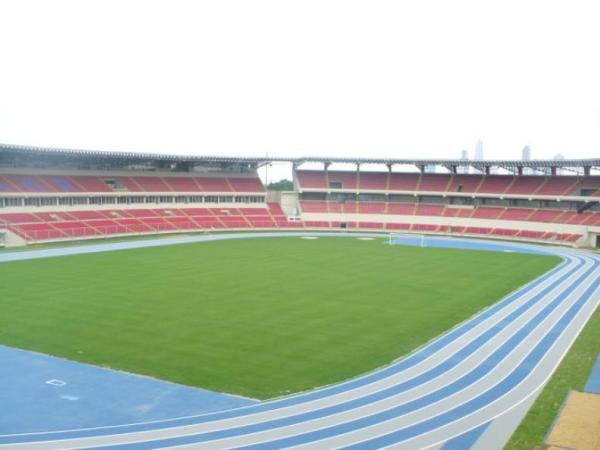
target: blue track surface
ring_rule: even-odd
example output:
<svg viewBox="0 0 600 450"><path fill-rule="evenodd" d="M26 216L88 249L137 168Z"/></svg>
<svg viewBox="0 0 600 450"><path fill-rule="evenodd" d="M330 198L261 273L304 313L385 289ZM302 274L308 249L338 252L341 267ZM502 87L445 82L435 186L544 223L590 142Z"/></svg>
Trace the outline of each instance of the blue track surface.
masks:
<svg viewBox="0 0 600 450"><path fill-rule="evenodd" d="M448 441L444 444L441 450L463 450L471 448L477 441L490 424L490 422L487 423L467 432Z"/></svg>
<svg viewBox="0 0 600 450"><path fill-rule="evenodd" d="M595 393L600 394L600 353L597 358L596 362L586 384L584 390L586 392Z"/></svg>
<svg viewBox="0 0 600 450"><path fill-rule="evenodd" d="M212 413L189 416L195 406L183 402L189 409L180 408L178 401L188 398L188 393L183 391L151 412L157 420L149 423L129 417L137 411L132 401L115 423L129 423L123 426L106 426L111 420L93 420L94 412L79 429L14 436L0 436L0 444L15 445L23 442L25 448L66 448L92 445L139 449L190 445L195 448L242 448L275 449L297 446L301 448L380 448L388 446L410 449L446 444L444 448L469 448L495 419L505 414L539 390L598 303L600 288L600 262L597 257L582 252L520 244L434 237L394 236L393 244L462 248L476 250L560 255L564 259L560 265L412 354L382 369L349 381L295 396ZM87 247L91 251L121 250L124 243ZM133 242L134 247L169 244L167 240ZM92 387L98 382L83 375L78 387ZM62 398L54 401L58 408L80 402ZM180 244L208 239L195 237L174 240ZM49 392L68 391L63 387L49 386ZM54 250L50 253L38 253L38 257L59 256ZM54 424L38 430L56 430L59 425ZM111 376L132 376L108 371ZM78 251L66 248L70 255ZM72 376L67 369L63 377ZM209 239L228 238L224 235Z"/></svg>
<svg viewBox="0 0 600 450"><path fill-rule="evenodd" d="M31 352L0 346L0 378L3 387L0 391L0 403L2 410L0 417L0 434L25 433L114 425L158 420L179 416L205 413L255 404L257 401L179 385L149 378L129 374ZM56 384L46 382L56 380Z"/></svg>

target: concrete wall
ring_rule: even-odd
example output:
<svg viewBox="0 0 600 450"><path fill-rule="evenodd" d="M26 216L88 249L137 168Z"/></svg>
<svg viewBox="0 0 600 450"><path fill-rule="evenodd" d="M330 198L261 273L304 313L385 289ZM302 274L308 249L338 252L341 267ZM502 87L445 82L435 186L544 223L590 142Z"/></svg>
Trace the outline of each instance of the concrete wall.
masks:
<svg viewBox="0 0 600 450"><path fill-rule="evenodd" d="M281 193L280 205L282 209L287 216L298 216L300 213L298 192L286 191Z"/></svg>
<svg viewBox="0 0 600 450"><path fill-rule="evenodd" d="M0 235L4 243L4 246L8 247L12 247L25 246L27 242L22 238L16 234L9 230L5 229L0 229Z"/></svg>

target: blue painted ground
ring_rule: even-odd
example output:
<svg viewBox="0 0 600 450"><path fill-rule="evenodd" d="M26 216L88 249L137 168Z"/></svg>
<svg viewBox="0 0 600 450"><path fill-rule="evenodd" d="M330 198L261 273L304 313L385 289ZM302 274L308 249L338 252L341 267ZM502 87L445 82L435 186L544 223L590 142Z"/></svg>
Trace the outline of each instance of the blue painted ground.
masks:
<svg viewBox="0 0 600 450"><path fill-rule="evenodd" d="M125 424L144 422L229 409L254 404L256 401L111 370L31 352L0 346L0 381L2 385L0 392L0 403L2 410L0 417L0 434L12 434ZM50 379L66 382L63 386L47 384Z"/></svg>
<svg viewBox="0 0 600 450"><path fill-rule="evenodd" d="M489 241L481 241L473 239L450 238L424 235L393 235L392 243L398 245L420 246L425 247L429 246L439 248L450 248L474 250L485 251L508 252L515 252L527 254L550 254L550 251L546 251L543 247L539 246L534 247L526 244L513 244L502 241L495 242Z"/></svg>
<svg viewBox="0 0 600 450"><path fill-rule="evenodd" d="M487 422L487 423L471 430L448 441L442 446L441 450L463 450L471 448L474 445L491 423L492 422Z"/></svg>
<svg viewBox="0 0 600 450"><path fill-rule="evenodd" d="M586 392L595 393L600 394L600 354L599 354L596 361L595 365L589 377L584 390Z"/></svg>

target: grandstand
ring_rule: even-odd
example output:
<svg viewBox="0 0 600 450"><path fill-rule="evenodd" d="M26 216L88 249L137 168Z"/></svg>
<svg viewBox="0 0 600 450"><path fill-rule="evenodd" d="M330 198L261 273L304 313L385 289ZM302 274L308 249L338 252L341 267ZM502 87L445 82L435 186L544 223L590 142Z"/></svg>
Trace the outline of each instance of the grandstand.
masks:
<svg viewBox="0 0 600 450"><path fill-rule="evenodd" d="M571 160L557 161L369 160L317 158L296 158L277 160L292 163L295 191L282 193L267 192L258 175L258 168L275 160L266 158L212 157L82 151L0 145L0 240L7 245L138 234L261 229L338 229L481 236L492 238L547 242L575 246L598 246L600 230L600 177L592 172L600 165L598 160ZM357 169L349 171L329 170L331 163L353 163ZM383 169L379 171L360 171L363 164L379 164ZM323 170L306 170L301 167L307 163L322 163ZM429 173L429 167L441 167L448 173ZM405 172L394 171L399 166L410 168ZM494 169L504 170L506 174L496 174ZM561 175L566 170L571 170L570 175Z"/></svg>
<svg viewBox="0 0 600 450"><path fill-rule="evenodd" d="M389 170L378 172L360 172L360 162L356 162L356 171L331 171L325 162L323 170L294 170L294 181L303 222L308 226L447 234L462 234L587 246L597 246L596 238L600 223L600 177L592 174L593 161L570 161L569 165L575 167L576 175L558 175L558 164L548 161L532 162L541 175L523 175L524 161L477 162L475 166L481 173L475 174L458 173L460 161L444 161L432 162L446 168L448 173L427 173L424 164L413 162L420 170L416 172L392 172L392 164L387 164ZM502 167L513 173L503 174L492 174L490 169Z"/></svg>

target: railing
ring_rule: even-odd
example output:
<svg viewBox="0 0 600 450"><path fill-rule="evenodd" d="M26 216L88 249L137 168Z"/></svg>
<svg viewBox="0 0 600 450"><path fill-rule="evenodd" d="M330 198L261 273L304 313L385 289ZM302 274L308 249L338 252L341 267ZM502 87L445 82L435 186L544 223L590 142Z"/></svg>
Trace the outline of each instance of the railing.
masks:
<svg viewBox="0 0 600 450"><path fill-rule="evenodd" d="M113 236L128 235L192 232L205 232L231 230L303 228L324 229L340 229L338 222L318 221L276 223L269 221L252 221L250 224L242 220L230 220L220 223L203 226L192 222L118 225L102 226L88 226L68 228L60 228L55 225L42 229L29 229L16 225L7 224L6 228L30 242L54 241L93 238L105 238ZM487 237L532 240L560 243L569 241L567 232L563 235L555 232L548 232L537 235L535 231L455 226L450 226L442 228L428 229L433 225L423 224L413 224L412 230L408 224L359 222L347 222L347 228L357 230L379 230L411 232L421 233L426 232L434 234L483 235Z"/></svg>
<svg viewBox="0 0 600 450"><path fill-rule="evenodd" d="M86 238L101 238L119 235L151 234L172 232L177 233L188 231L193 232L204 232L232 229L278 228L277 224L271 221L256 221L250 225L245 220L230 220L223 224L215 223L211 226L200 226L191 222L169 223L144 223L123 225L105 226L93 226L93 224L82 227L65 228L56 226L36 230L24 228L18 225L9 225L7 228L24 238L30 242L64 240Z"/></svg>

